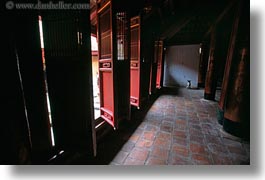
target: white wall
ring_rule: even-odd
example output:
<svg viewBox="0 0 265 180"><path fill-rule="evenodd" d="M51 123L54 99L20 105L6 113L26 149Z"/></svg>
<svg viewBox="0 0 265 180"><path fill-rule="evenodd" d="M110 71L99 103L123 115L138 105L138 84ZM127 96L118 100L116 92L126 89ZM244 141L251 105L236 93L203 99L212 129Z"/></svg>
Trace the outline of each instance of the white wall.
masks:
<svg viewBox="0 0 265 180"><path fill-rule="evenodd" d="M176 86L186 86L187 84L187 80L191 80L191 82L192 88L196 88L198 84L199 59L200 54L199 53L200 44L196 45L185 45L171 46L167 47L165 54L164 75L163 86L167 87Z"/></svg>

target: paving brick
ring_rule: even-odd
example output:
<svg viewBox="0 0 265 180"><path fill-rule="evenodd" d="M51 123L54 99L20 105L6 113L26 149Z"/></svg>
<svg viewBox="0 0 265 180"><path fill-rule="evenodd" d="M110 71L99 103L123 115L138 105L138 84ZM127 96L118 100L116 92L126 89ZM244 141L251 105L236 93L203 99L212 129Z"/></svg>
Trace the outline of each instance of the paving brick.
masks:
<svg viewBox="0 0 265 180"><path fill-rule="evenodd" d="M150 156L154 156L155 157L166 161L168 157L169 153L169 151L170 150L159 147L154 147L151 152L150 155Z"/></svg>
<svg viewBox="0 0 265 180"><path fill-rule="evenodd" d="M227 148L224 146L223 146L216 144L208 144L208 146L207 144L208 148L210 151L211 152L214 154L225 155L228 153Z"/></svg>
<svg viewBox="0 0 265 180"><path fill-rule="evenodd" d="M172 132L173 136L175 136L181 139L186 139L187 137L186 131L175 130L174 132L173 130L173 134Z"/></svg>
<svg viewBox="0 0 265 180"><path fill-rule="evenodd" d="M208 165L212 164L212 163L209 157L197 154L193 154L192 157L193 161L194 159L195 164L200 165Z"/></svg>
<svg viewBox="0 0 265 180"><path fill-rule="evenodd" d="M175 144L183 146L187 146L188 144L188 140L186 139L180 138L176 136L173 136L173 146Z"/></svg>
<svg viewBox="0 0 265 180"><path fill-rule="evenodd" d="M155 139L156 132L149 131L145 131L143 134L143 139L149 140L152 141Z"/></svg>
<svg viewBox="0 0 265 180"><path fill-rule="evenodd" d="M156 138L154 142L154 146L162 147L166 149L169 149L171 144L171 141L170 140L166 140L161 138Z"/></svg>
<svg viewBox="0 0 265 180"><path fill-rule="evenodd" d="M148 124L145 129L145 131L150 131L156 133L159 129L157 126L151 125Z"/></svg>
<svg viewBox="0 0 265 180"><path fill-rule="evenodd" d="M174 125L174 130L186 130L187 128L187 126L179 125Z"/></svg>
<svg viewBox="0 0 265 180"><path fill-rule="evenodd" d="M136 135L137 135L141 136L144 130L142 129L136 129L133 134Z"/></svg>
<svg viewBox="0 0 265 180"><path fill-rule="evenodd" d="M187 159L179 157L179 156L174 155L170 155L169 159L168 160L168 165L190 165L193 163Z"/></svg>
<svg viewBox="0 0 265 180"><path fill-rule="evenodd" d="M151 141L143 139L139 139L137 143L134 145L139 148L139 147L142 148L150 148L152 146L153 142L154 141Z"/></svg>
<svg viewBox="0 0 265 180"><path fill-rule="evenodd" d="M122 164L128 155L129 153L128 152L120 151L115 157L112 161L113 162L118 164Z"/></svg>
<svg viewBox="0 0 265 180"><path fill-rule="evenodd" d="M198 124L191 124L190 127L190 129L199 130L197 131L202 131L202 129L200 125Z"/></svg>
<svg viewBox="0 0 265 180"><path fill-rule="evenodd" d="M142 148L134 148L129 155L129 158L135 159L140 161L144 161L146 160L149 153L149 151Z"/></svg>
<svg viewBox="0 0 265 180"><path fill-rule="evenodd" d="M168 141L172 140L171 139L171 136L173 136L169 133L163 132L159 132L156 137L160 139L164 139Z"/></svg>
<svg viewBox="0 0 265 180"><path fill-rule="evenodd" d="M159 159L154 157L149 157L146 163L146 165L167 165L167 164L166 160Z"/></svg>
<svg viewBox="0 0 265 180"><path fill-rule="evenodd" d="M133 158L127 158L124 163L123 165L144 165L145 161L141 161Z"/></svg>
<svg viewBox="0 0 265 180"><path fill-rule="evenodd" d="M205 149L206 149L204 145L197 144L193 143L191 143L190 146L190 150L192 154L206 154L207 153Z"/></svg>
<svg viewBox="0 0 265 180"><path fill-rule="evenodd" d="M189 130L190 135L194 136L198 136L203 137L204 136L202 131L191 128Z"/></svg>
<svg viewBox="0 0 265 180"><path fill-rule="evenodd" d="M224 144L231 146L241 147L243 145L239 142L231 139L224 138L222 139ZM249 147L249 144L248 145Z"/></svg>
<svg viewBox="0 0 265 180"><path fill-rule="evenodd" d="M160 127L160 131L162 131L170 133L173 131L173 126L172 125L162 124Z"/></svg>
<svg viewBox="0 0 265 180"><path fill-rule="evenodd" d="M231 146L227 146L228 149L230 153L237 154L245 156L246 154L246 150L242 148L244 147L240 146L242 147Z"/></svg>
<svg viewBox="0 0 265 180"><path fill-rule="evenodd" d="M129 141L127 142L123 145L121 150L127 152L131 152L131 150L135 147L135 143Z"/></svg>
<svg viewBox="0 0 265 180"><path fill-rule="evenodd" d="M134 135L134 133L131 137L130 135L129 141L136 143L138 140L140 136L138 135Z"/></svg>
<svg viewBox="0 0 265 180"><path fill-rule="evenodd" d="M218 165L231 165L233 164L232 160L234 159L232 159L228 156L223 156L215 154L212 154L213 164Z"/></svg>
<svg viewBox="0 0 265 180"><path fill-rule="evenodd" d="M174 154L179 156L188 157L189 155L189 149L186 147L177 145L173 145L172 148L172 153L174 153Z"/></svg>
<svg viewBox="0 0 265 180"><path fill-rule="evenodd" d="M204 144L204 137L191 134L190 135L190 141L196 143L200 144Z"/></svg>
<svg viewBox="0 0 265 180"><path fill-rule="evenodd" d="M156 127L157 130L155 131L158 131L161 124L161 122L159 121L149 121L148 124L154 126L152 127Z"/></svg>
<svg viewBox="0 0 265 180"><path fill-rule="evenodd" d="M222 139L219 137L214 136L210 135L206 135L205 138L206 142L209 143L221 145L222 143Z"/></svg>
<svg viewBox="0 0 265 180"><path fill-rule="evenodd" d="M186 125L187 123L187 121L186 120L178 119L175 121L175 124L180 125Z"/></svg>
<svg viewBox="0 0 265 180"><path fill-rule="evenodd" d="M219 134L219 130L213 129L203 129L202 132L204 134L212 136L219 136L220 132Z"/></svg>
<svg viewBox="0 0 265 180"><path fill-rule="evenodd" d="M146 122L142 122L138 127L138 129L145 129L145 128L147 124Z"/></svg>

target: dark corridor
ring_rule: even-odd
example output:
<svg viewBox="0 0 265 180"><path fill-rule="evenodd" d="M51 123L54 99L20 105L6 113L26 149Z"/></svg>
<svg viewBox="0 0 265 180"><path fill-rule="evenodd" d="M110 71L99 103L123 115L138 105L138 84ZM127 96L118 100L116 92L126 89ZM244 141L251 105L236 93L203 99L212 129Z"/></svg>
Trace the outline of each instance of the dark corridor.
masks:
<svg viewBox="0 0 265 180"><path fill-rule="evenodd" d="M186 0L89 0L68 1L82 4L71 9L48 9L52 3L45 4L46 0L40 1L34 0L26 5L39 5L24 9L21 3L10 1L4 12L5 34L3 55L6 59L4 66L7 73L3 75L5 112L8 116L1 127L1 141L4 146L1 149L0 164L77 164L132 165L170 165L229 164L233 165L250 164L250 27L250 2L246 0L204 0L200 1ZM196 45L196 58L187 58L191 49L187 49L186 54L180 49L178 54L181 60L169 57L171 61L178 61L168 66L180 66L172 73L185 77L180 87L170 88L163 84L167 49L172 46L185 46ZM93 60L98 66L98 82L100 101L98 105L99 117L95 119L93 96L92 56L98 56ZM184 73L190 71L194 65L197 73L192 73L192 86L185 87L186 77ZM96 37L98 50L91 51L91 36ZM39 9L42 4L47 8ZM60 2L55 0L53 5Z"/></svg>

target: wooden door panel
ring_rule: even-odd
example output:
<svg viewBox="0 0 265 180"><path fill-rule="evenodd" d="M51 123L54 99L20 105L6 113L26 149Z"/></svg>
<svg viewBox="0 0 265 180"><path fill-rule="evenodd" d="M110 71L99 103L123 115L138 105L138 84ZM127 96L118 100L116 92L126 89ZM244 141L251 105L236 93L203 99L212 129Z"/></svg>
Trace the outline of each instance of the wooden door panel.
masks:
<svg viewBox="0 0 265 180"><path fill-rule="evenodd" d="M100 90L100 97L101 101L100 108L101 118L111 125L114 129L118 128L119 121L123 119L129 119L130 115L130 72L130 66L129 61L130 57L129 50L129 23L127 14L125 10L120 8L120 5L118 1L108 0L104 0L102 1L98 1L97 5L98 7L97 13L98 21L98 36L99 58L99 68Z"/></svg>
<svg viewBox="0 0 265 180"><path fill-rule="evenodd" d="M138 16L131 18L131 54L130 73L131 78L130 81L130 99L131 105L135 106L139 108L140 106L140 17Z"/></svg>
<svg viewBox="0 0 265 180"><path fill-rule="evenodd" d="M100 92L101 100L101 107L100 109L101 113L101 117L113 126L114 126L114 118L113 114L114 110L114 106L113 101L114 103L113 88L113 73L111 67L111 60L100 60L99 64L100 76L100 80L101 94Z"/></svg>
<svg viewBox="0 0 265 180"><path fill-rule="evenodd" d="M113 50L112 43L112 39L113 37L111 24L112 20L111 18L112 16L111 1L109 1L99 9L97 13L98 15L98 34L99 56L99 68L100 90L100 114L101 118L102 118L112 126L114 127L114 95L113 72L113 65L112 48Z"/></svg>
<svg viewBox="0 0 265 180"><path fill-rule="evenodd" d="M139 83L140 76L139 75L139 70L138 63L136 62L131 62L131 68L130 72L131 78L131 84L130 88L131 96L130 98L131 104L137 107L139 106L139 96L140 92Z"/></svg>
<svg viewBox="0 0 265 180"><path fill-rule="evenodd" d="M48 12L44 11L42 14L43 20L43 29L44 45L47 73L47 78L53 124L54 130L55 144L57 149L71 150L76 149L85 149L92 153L96 151L95 134L95 127L93 114L92 85L92 71L90 41L90 30L89 11L85 11L81 12L77 11L56 11Z"/></svg>

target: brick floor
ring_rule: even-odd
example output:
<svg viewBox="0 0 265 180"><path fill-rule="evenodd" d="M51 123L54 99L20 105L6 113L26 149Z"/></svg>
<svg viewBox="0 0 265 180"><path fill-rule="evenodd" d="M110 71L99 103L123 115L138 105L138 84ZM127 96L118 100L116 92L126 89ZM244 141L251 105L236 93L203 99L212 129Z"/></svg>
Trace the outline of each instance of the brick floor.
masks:
<svg viewBox="0 0 265 180"><path fill-rule="evenodd" d="M223 135L221 131L222 127L217 123L216 115L217 101L208 101L203 99L203 89L195 90L189 90L184 88L180 88L177 93L161 95L152 105L147 113L136 129L142 129L141 134L133 134L129 137L129 141L126 143L118 154L109 164L114 165L228 165L249 164L250 160L250 150L249 142L245 142L239 139L230 139ZM216 95L221 95L219 90Z"/></svg>
<svg viewBox="0 0 265 180"><path fill-rule="evenodd" d="M250 163L250 147L249 143L229 135L223 132L222 126L218 124L216 117L216 110L218 103L217 101L208 101L203 99L204 93L203 89L194 90L190 89L180 88L174 92L164 93L147 105L146 107L139 110L134 109L132 113L132 118L130 122L125 122L119 126L118 130L109 132L97 145L97 156L94 158L88 158L92 156L86 154L77 156L71 160L71 164L82 164L137 165L244 165ZM217 91L217 95L220 95L220 91Z"/></svg>

